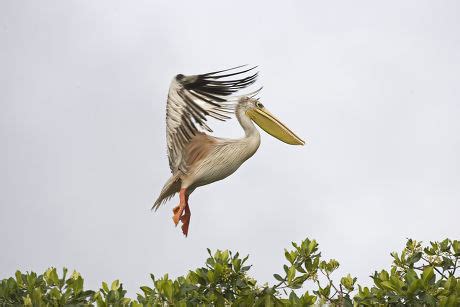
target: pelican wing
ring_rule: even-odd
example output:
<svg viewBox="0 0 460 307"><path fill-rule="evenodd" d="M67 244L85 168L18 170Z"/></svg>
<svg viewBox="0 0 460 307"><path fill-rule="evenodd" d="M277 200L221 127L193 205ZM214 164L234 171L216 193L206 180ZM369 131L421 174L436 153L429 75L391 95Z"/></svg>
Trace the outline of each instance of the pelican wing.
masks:
<svg viewBox="0 0 460 307"><path fill-rule="evenodd" d="M245 69L240 66L234 68L198 75L185 76L181 74L177 75L172 81L170 87L168 95L166 113L167 138L168 154L170 168L172 173L176 173L179 168L184 157L184 149L191 139L202 130L213 132L206 122L208 116L223 121L230 119L229 115L233 113L236 92L249 86L255 82L257 77L257 72L253 72L253 68Z"/></svg>

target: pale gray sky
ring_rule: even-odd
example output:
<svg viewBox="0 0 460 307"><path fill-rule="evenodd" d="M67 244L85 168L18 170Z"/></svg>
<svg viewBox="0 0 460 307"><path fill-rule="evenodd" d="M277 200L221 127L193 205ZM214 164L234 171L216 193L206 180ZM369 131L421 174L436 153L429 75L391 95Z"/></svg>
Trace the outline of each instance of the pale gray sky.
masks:
<svg viewBox="0 0 460 307"><path fill-rule="evenodd" d="M356 1L352 2L262 1L193 2L160 1L32 1L5 0L0 2L0 234L0 279L12 275L16 269L42 271L50 266L75 268L83 274L89 287L98 287L100 281L121 278L131 294L149 280L149 272L158 275L168 272L176 277L204 263L207 247L236 250L249 255L253 274L260 282L273 281L271 274L282 271L283 248L306 237L317 238L324 256L340 260L341 272L358 276L360 282L370 284L370 273L390 265L390 251L401 249L407 237L426 241L459 237L460 157L460 5L458 1ZM154 214L149 209L169 175L165 141L165 99L171 78L178 73L201 73L247 63L260 65L261 102L308 142L305 147L291 147L263 133L260 150L230 178L195 191L190 200L192 216L189 238L184 239L179 228L172 227L171 212L177 197ZM243 134L235 119L226 124L214 125L217 136L236 137Z"/></svg>

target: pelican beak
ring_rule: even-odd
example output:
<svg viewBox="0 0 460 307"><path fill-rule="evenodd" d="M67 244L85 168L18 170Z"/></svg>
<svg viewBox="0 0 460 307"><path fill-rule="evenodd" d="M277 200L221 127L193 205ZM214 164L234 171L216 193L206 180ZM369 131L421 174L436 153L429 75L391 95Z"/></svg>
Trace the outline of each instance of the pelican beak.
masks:
<svg viewBox="0 0 460 307"><path fill-rule="evenodd" d="M264 107L257 107L247 111L246 114L261 128L269 134L285 143L293 145L303 145L306 143L301 139L293 132L288 128Z"/></svg>

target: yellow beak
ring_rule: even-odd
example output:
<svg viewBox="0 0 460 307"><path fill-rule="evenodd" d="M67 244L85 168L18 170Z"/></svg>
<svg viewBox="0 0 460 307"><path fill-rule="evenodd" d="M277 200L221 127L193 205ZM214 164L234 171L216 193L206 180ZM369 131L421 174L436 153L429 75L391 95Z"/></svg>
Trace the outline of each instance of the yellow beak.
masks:
<svg viewBox="0 0 460 307"><path fill-rule="evenodd" d="M256 108L248 110L246 113L257 125L269 134L278 139L288 144L295 145L303 145L306 143L301 139L281 122L274 116L264 107L260 108L256 107Z"/></svg>

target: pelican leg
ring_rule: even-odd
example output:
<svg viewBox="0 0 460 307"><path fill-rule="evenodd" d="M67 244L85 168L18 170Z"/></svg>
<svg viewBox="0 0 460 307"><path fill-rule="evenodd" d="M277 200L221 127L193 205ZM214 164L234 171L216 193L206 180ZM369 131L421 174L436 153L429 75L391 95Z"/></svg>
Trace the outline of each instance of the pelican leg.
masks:
<svg viewBox="0 0 460 307"><path fill-rule="evenodd" d="M180 201L179 205L174 208L173 210L174 216L173 215L173 220L176 226L177 226L184 210L187 205L186 195L185 194L186 190L185 188L181 188L180 191L179 195Z"/></svg>
<svg viewBox="0 0 460 307"><path fill-rule="evenodd" d="M181 227L184 235L187 237L188 233L189 223L190 225L191 212L188 203L188 197L186 197L186 204L184 212L180 219L183 224Z"/></svg>

